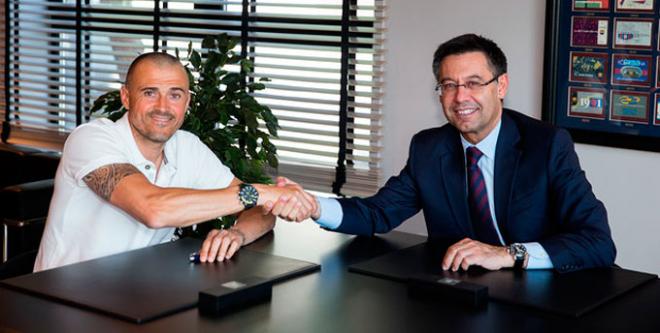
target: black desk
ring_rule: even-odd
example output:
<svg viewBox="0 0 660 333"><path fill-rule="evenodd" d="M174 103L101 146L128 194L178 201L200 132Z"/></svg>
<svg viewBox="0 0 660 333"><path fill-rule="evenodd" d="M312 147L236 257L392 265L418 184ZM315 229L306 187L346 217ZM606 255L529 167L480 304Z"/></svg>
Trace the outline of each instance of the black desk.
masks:
<svg viewBox="0 0 660 333"><path fill-rule="evenodd" d="M660 332L660 280L648 283L582 317L575 319L492 301L485 310L476 311L449 304L424 302L408 298L405 285L399 283L348 272L346 266L369 258L423 242L423 237L396 232L372 239L349 236L324 231L311 224L282 224L277 225L275 232L250 245L250 249L322 264L322 271L274 285L272 301L217 319L201 317L196 308L139 325L6 289L0 287L0 332L147 332L423 332L435 331L474 332L572 332Z"/></svg>

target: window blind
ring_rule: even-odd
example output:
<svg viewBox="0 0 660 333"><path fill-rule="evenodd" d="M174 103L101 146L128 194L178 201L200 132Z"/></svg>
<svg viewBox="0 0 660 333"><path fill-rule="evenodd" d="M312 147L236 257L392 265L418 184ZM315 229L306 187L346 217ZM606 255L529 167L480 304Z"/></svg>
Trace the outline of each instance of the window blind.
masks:
<svg viewBox="0 0 660 333"><path fill-rule="evenodd" d="M158 50L174 53L176 48L184 52L191 40L198 49L203 36L225 32L242 40L236 51L252 59L256 65L250 79L268 78L267 89L253 93L260 102L270 107L280 122L279 138L273 141L277 146L280 165L274 173L292 178L312 190L350 195L366 195L376 191L380 172L381 105L383 90L385 7L382 0L289 0L202 1L196 0L165 1L111 0L7 0L10 18L9 39L8 106L11 135L60 141L76 126L89 120L86 111L100 94L120 87L130 61L143 52Z"/></svg>

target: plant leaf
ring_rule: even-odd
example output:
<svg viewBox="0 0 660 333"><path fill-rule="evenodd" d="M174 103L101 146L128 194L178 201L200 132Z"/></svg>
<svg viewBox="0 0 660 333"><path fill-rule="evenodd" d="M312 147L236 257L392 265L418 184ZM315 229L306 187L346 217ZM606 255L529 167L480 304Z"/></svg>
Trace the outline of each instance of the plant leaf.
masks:
<svg viewBox="0 0 660 333"><path fill-rule="evenodd" d="M199 69L201 65L201 57L199 53L198 52L193 50L191 55L190 60L191 63L195 69Z"/></svg>

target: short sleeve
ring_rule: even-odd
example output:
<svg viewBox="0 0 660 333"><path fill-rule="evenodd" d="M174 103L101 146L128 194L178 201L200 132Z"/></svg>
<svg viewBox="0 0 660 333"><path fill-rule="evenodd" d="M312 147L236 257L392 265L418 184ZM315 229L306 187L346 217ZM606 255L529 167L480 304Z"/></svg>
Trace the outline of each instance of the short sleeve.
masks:
<svg viewBox="0 0 660 333"><path fill-rule="evenodd" d="M191 133L183 131L179 131L180 133L179 142L185 142L184 147L185 153L185 160L180 162L193 170L194 175L194 188L203 189L216 189L228 187L235 177L231 170L220 161L219 159L198 137Z"/></svg>
<svg viewBox="0 0 660 333"><path fill-rule="evenodd" d="M105 165L121 163L129 163L129 159L120 139L116 127L110 120L102 119L80 126L73 131L68 138L64 146L62 160L64 171L74 178L75 182L80 186L87 186L82 179L89 173Z"/></svg>

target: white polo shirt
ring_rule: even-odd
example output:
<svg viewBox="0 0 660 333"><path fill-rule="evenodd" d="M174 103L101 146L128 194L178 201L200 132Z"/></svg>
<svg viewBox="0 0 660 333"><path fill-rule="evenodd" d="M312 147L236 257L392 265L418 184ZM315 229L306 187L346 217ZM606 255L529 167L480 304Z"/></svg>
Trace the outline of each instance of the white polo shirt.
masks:
<svg viewBox="0 0 660 333"><path fill-rule="evenodd" d="M174 228L151 229L97 195L85 183L82 178L95 169L108 164L129 163L138 168L152 183L161 187L174 187L200 189L215 189L228 187L235 175L193 134L179 130L164 145L165 159L156 178L156 167L141 154L132 135L126 114L119 121L113 122L107 119L98 119L76 128L67 139L56 175L54 192L45 229L35 264L34 270L39 271L166 242L173 238Z"/></svg>

